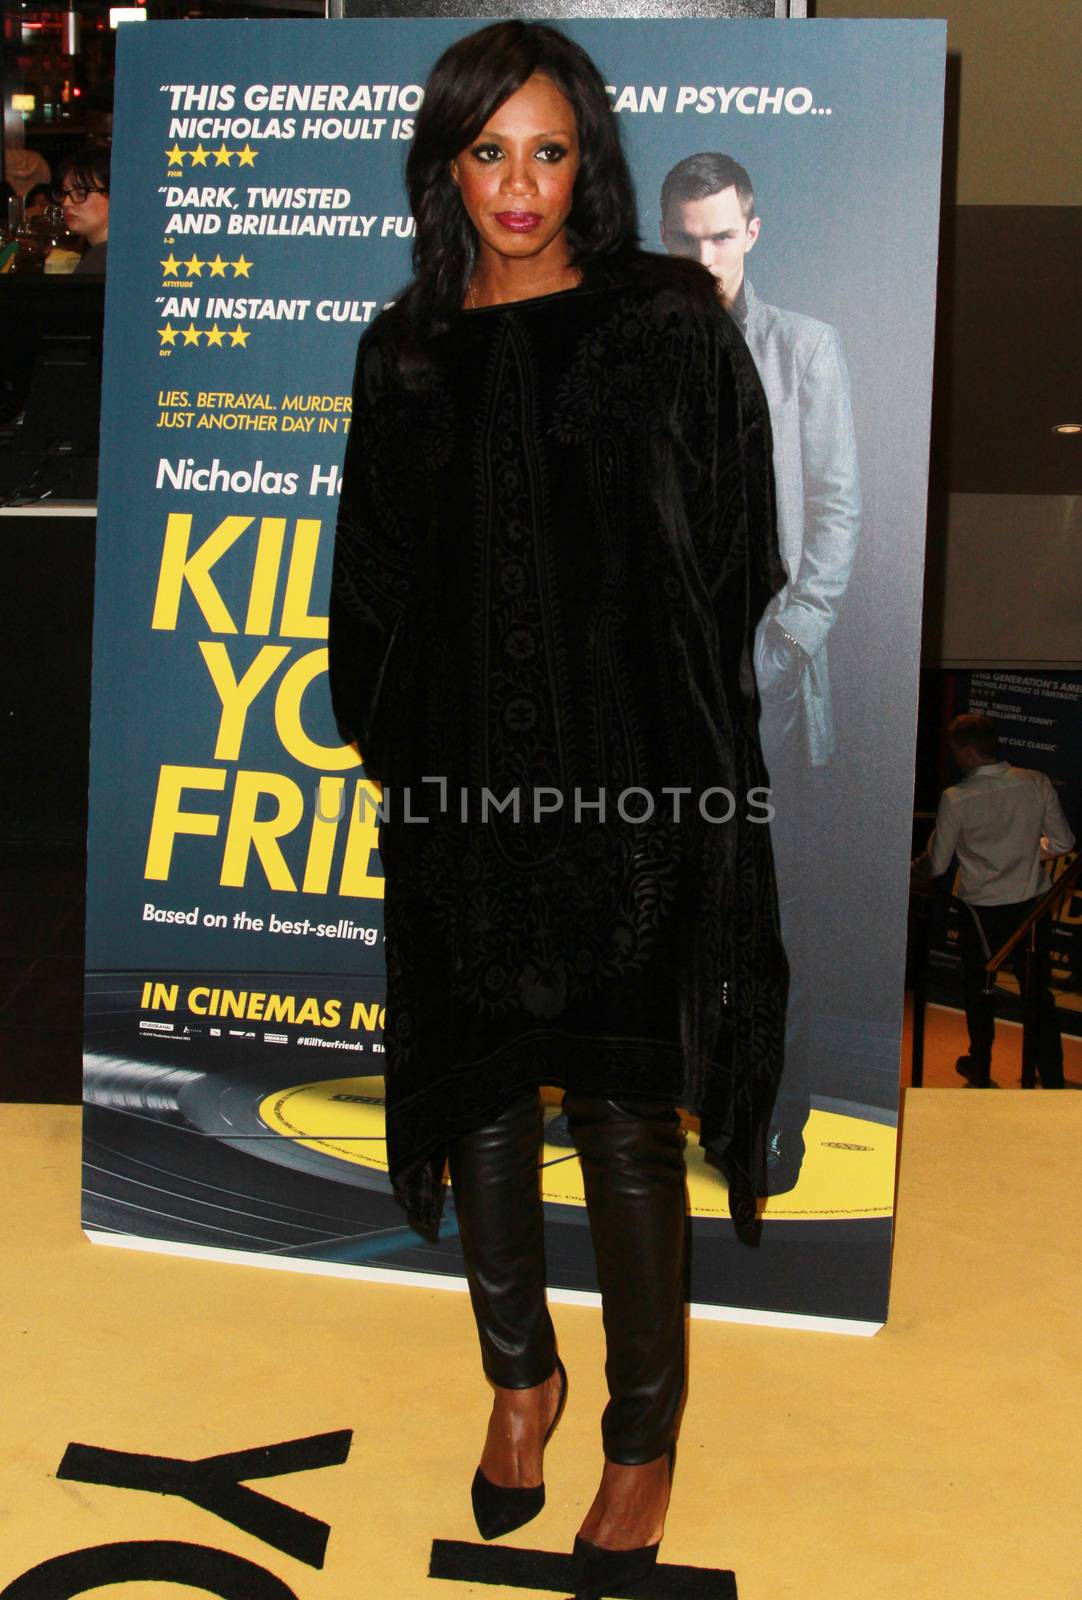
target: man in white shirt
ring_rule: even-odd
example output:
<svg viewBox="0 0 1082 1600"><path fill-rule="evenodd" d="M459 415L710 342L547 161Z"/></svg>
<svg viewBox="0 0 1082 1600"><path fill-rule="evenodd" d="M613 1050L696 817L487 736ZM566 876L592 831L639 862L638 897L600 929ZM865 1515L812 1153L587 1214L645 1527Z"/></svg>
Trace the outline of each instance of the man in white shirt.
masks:
<svg viewBox="0 0 1082 1600"><path fill-rule="evenodd" d="M941 876L956 855L959 863L958 899L962 902L960 941L966 1014L970 1041L969 1054L958 1061L957 1070L975 1087L991 1087L990 1069L994 1029L994 997L985 991L986 965L1049 886L1041 863L1070 850L1075 842L1052 783L1045 773L1013 766L999 758L997 727L988 717L968 713L953 720L947 731L953 756L966 777L942 795L927 850L913 865L919 876ZM1037 946L1031 985L1027 994L1025 938L1016 945L1011 958L1023 998L1023 1086L1063 1087L1062 1046L1054 999L1049 986L1049 918L1037 923Z"/></svg>

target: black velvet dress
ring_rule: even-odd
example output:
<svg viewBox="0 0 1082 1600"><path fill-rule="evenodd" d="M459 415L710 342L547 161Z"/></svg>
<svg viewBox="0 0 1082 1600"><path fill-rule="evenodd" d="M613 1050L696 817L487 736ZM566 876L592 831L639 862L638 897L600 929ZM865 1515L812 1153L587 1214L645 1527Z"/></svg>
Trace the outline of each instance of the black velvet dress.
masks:
<svg viewBox="0 0 1082 1600"><path fill-rule="evenodd" d="M455 314L426 348L428 372L407 382L398 363L402 319L386 311L359 341L330 597L330 684L337 724L384 790L378 842L385 876L387 1141L391 1180L415 1227L432 1238L439 1222L447 1141L488 1119L529 1085L550 1084L607 1096L662 1097L694 1112L729 1178L732 1215L745 1220L762 1185L765 1130L781 1073L787 969L779 932L766 803L751 647L757 619L784 579L776 544L768 408L750 355L728 315L660 258L640 256L567 292Z"/></svg>

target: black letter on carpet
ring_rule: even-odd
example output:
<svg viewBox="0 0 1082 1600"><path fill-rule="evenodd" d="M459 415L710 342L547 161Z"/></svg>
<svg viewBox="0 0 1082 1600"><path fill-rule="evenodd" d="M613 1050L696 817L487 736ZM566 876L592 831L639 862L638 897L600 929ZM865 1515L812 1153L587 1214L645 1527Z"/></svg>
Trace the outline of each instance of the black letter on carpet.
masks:
<svg viewBox="0 0 1082 1600"><path fill-rule="evenodd" d="M17 1577L0 1592L0 1600L65 1600L108 1584L128 1582L173 1582L228 1600L297 1600L295 1592L273 1573L242 1557L217 1549L179 1541L157 1540L117 1542L68 1552L45 1561Z"/></svg>
<svg viewBox="0 0 1082 1600"><path fill-rule="evenodd" d="M323 1566L330 1529L328 1524L243 1486L245 1479L271 1477L343 1463L348 1457L353 1431L341 1430L307 1438L192 1460L118 1451L71 1442L68 1446L56 1476L76 1481L180 1496L316 1569Z"/></svg>

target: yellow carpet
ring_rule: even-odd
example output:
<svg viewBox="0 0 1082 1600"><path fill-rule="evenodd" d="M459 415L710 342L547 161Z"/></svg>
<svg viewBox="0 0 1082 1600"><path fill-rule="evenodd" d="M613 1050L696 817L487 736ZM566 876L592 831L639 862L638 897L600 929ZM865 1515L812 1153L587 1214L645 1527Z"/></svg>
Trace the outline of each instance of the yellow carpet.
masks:
<svg viewBox="0 0 1082 1600"><path fill-rule="evenodd" d="M277 1594L304 1600L415 1600L541 1592L427 1577L433 1539L476 1542L467 1495L488 1408L466 1296L90 1246L78 1231L78 1111L63 1107L2 1106L0 1132L6 1157L2 1358L5 1377L0 1458L0 1596L25 1571L69 1551L121 1541L180 1541L221 1551L278 1576ZM691 1327L691 1380L663 1561L733 1570L741 1600L1079 1600L1078 1442L1082 1435L1078 1287L1082 1242L1076 1163L1082 1129L1082 1096L923 1090L906 1096L893 1302L888 1327L871 1340L695 1320ZM257 1491L330 1528L321 1568L180 1497L56 1475L70 1443L185 1460L353 1430L342 1464L247 1481ZM505 1544L566 1552L596 1484L603 1385L599 1313L562 1304L554 1312L571 1381L568 1411L547 1455L548 1507ZM98 1585L94 1595L125 1600L219 1592L153 1581ZM72 1594L55 1567L33 1593Z"/></svg>
<svg viewBox="0 0 1082 1600"><path fill-rule="evenodd" d="M968 1034L964 1012L957 1008L930 1002L926 1009L923 1087L963 1088L963 1081L955 1069L958 1058L968 1053ZM997 1017L992 1063L992 1081L998 1089L1019 1089L1022 1063L1022 1029L1019 1023ZM1065 1084L1068 1089L1082 1089L1082 1037L1065 1033L1062 1038ZM903 1025L902 1062L902 1082L907 1087L911 1082L913 996L906 994ZM1062 1013L1067 1009L1062 994L1057 994L1057 1006Z"/></svg>

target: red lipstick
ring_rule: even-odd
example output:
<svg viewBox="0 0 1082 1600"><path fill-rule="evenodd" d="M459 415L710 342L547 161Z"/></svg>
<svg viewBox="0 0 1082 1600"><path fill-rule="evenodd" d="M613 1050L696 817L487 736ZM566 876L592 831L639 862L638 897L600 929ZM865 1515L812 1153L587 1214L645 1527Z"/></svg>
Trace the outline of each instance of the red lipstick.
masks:
<svg viewBox="0 0 1082 1600"><path fill-rule="evenodd" d="M543 220L539 214L528 212L507 211L502 213L495 214L495 220L502 226L514 232L523 233L531 231L537 227Z"/></svg>

